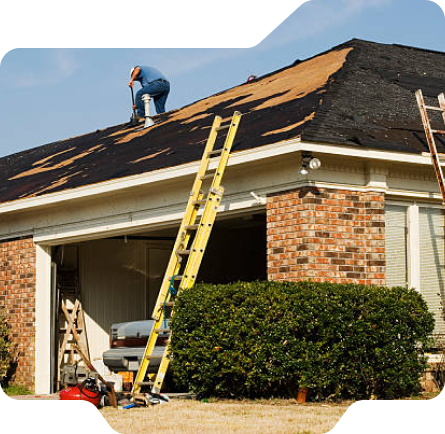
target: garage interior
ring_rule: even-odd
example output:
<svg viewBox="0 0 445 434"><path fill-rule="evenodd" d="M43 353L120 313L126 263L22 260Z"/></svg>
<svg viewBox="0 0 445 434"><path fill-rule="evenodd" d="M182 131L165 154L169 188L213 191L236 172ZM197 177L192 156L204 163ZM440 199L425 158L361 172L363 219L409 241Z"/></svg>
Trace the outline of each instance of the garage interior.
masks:
<svg viewBox="0 0 445 434"><path fill-rule="evenodd" d="M168 228L122 235L70 244L61 245L53 248L53 296L52 341L54 358L51 362L53 373L53 390L58 387L58 379L57 359L63 338L60 328L66 329L65 319L58 306L60 302L58 295L61 291L72 290L75 286L82 304L85 318L86 342L93 365L101 364L103 352L109 349L109 331L112 324L116 323L149 319L153 309L178 230L178 226ZM266 230L266 217L265 209L230 217L219 216L213 229L196 282L217 283L227 283L240 280L247 281L267 279ZM73 353L64 355L64 363L70 364L79 357Z"/></svg>

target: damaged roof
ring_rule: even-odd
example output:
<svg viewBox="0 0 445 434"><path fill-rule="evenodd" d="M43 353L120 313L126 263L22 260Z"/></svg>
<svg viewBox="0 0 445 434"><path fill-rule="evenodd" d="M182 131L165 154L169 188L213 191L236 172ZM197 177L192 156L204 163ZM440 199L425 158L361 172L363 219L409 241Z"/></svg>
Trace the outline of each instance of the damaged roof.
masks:
<svg viewBox="0 0 445 434"><path fill-rule="evenodd" d="M178 109L160 115L155 126L143 130L124 124L42 146L0 159L0 203L46 194L183 164L200 159L215 113L228 120L235 110L242 112L243 116L233 148L234 152L258 147L300 137L302 140L410 153L428 151L414 94L415 89L421 88L428 103L438 105L431 99L445 90L445 53L397 45L380 44L354 39L305 61L298 61L287 67ZM445 142L439 141L439 151L445 151ZM433 126L441 120L437 117L433 121Z"/></svg>

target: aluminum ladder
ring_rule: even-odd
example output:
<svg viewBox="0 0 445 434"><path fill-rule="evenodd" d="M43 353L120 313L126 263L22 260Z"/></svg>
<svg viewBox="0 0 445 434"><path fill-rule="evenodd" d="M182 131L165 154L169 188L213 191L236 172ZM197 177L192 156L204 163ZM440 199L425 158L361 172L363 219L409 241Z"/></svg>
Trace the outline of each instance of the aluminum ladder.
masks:
<svg viewBox="0 0 445 434"><path fill-rule="evenodd" d="M171 331L166 325L167 316L166 309L173 309L176 296L181 290L192 287L197 277L200 266L214 223L224 191L221 183L240 121L242 113L235 111L229 124L223 126L221 116L215 116L196 177L190 194L185 212L161 286L152 317L155 321L150 334L140 368L135 378L132 393L133 399L136 403L143 386L152 386L151 395L159 395L170 361L170 351ZM150 361L156 359L162 359L154 381L146 381L146 376ZM168 336L167 343L162 356L156 357L153 353L159 334ZM221 130L228 130L223 146L218 149L214 148L218 134ZM214 157L218 157L219 161L216 170L209 169L210 160ZM206 195L202 190L203 182L207 179L212 179L210 186ZM202 209L201 217L197 214Z"/></svg>
<svg viewBox="0 0 445 434"><path fill-rule="evenodd" d="M418 89L415 93L427 141L433 166L434 167L440 190L442 197L442 202L445 206L445 182L440 160L440 156L444 156L444 154L438 154L434 136L436 134L441 135L445 135L445 130L437 130L432 128L428 115L427 110L438 111L442 113L442 117L445 123L445 97L444 93L438 94L439 107L426 105L424 99L421 89Z"/></svg>

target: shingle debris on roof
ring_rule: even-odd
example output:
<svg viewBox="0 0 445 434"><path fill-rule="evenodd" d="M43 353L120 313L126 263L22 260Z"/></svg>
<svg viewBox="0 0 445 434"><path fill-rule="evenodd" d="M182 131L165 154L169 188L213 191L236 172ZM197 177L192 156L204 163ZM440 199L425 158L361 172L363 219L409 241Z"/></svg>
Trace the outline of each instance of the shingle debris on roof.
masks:
<svg viewBox="0 0 445 434"><path fill-rule="evenodd" d="M241 85L201 100L182 108L159 115L157 125L144 130L124 124L39 147L0 159L0 203L45 194L179 165L200 159L214 115L218 114L227 120L236 109L244 114L234 146L234 152L299 137L303 140L412 153L419 153L427 149L413 91L421 87L428 100L445 90L445 53L394 45L387 45L353 39L324 53ZM445 143L439 141L439 146L445 149Z"/></svg>

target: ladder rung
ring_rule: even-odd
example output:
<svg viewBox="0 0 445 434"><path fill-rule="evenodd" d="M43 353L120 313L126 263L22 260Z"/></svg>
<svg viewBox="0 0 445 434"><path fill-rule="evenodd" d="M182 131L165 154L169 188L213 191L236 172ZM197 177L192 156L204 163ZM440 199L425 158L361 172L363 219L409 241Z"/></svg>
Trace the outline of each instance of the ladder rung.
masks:
<svg viewBox="0 0 445 434"><path fill-rule="evenodd" d="M194 225L189 225L185 226L185 229L188 230L197 230L199 228L199 224L192 224ZM205 203L205 200L204 201Z"/></svg>
<svg viewBox="0 0 445 434"><path fill-rule="evenodd" d="M435 134L440 134L445 135L445 130L438 130L432 129L431 131Z"/></svg>
<svg viewBox="0 0 445 434"><path fill-rule="evenodd" d="M224 148L219 149L215 150L214 150L207 153L208 156L217 155L221 154L223 152Z"/></svg>
<svg viewBox="0 0 445 434"><path fill-rule="evenodd" d="M215 175L215 173L211 173L201 176L201 178L199 179L204 180L209 179L213 179Z"/></svg>
<svg viewBox="0 0 445 434"><path fill-rule="evenodd" d="M220 131L228 129L231 127L231 122L230 124L221 126L216 129L218 131Z"/></svg>
<svg viewBox="0 0 445 434"><path fill-rule="evenodd" d="M174 279L175 281L179 280L182 280L184 276L182 275L176 275L175 277L174 275ZM171 280L171 276L170 279L168 280Z"/></svg>
<svg viewBox="0 0 445 434"><path fill-rule="evenodd" d="M157 355L156 356L152 355L148 355L144 358L146 358L146 360L154 360L158 359L158 360L163 358L163 356Z"/></svg>
<svg viewBox="0 0 445 434"><path fill-rule="evenodd" d="M168 301L170 302L165 302L165 304L163 304L167 307L171 307L174 306L175 303L172 301Z"/></svg>
<svg viewBox="0 0 445 434"><path fill-rule="evenodd" d="M178 250L175 252L179 255L189 255L191 252L191 250Z"/></svg>
<svg viewBox="0 0 445 434"><path fill-rule="evenodd" d="M193 205L201 205L206 203L206 199L203 199L199 200L193 201Z"/></svg>
<svg viewBox="0 0 445 434"><path fill-rule="evenodd" d="M158 329L154 329L154 332L159 334L160 333L170 333L171 331L171 329L167 328L160 328Z"/></svg>
<svg viewBox="0 0 445 434"><path fill-rule="evenodd" d="M443 109L441 107L429 106L425 105L425 108L431 110L439 111L443 112Z"/></svg>
<svg viewBox="0 0 445 434"><path fill-rule="evenodd" d="M154 385L154 382L152 381L145 381L141 382L136 382L135 384L139 386L150 386Z"/></svg>

